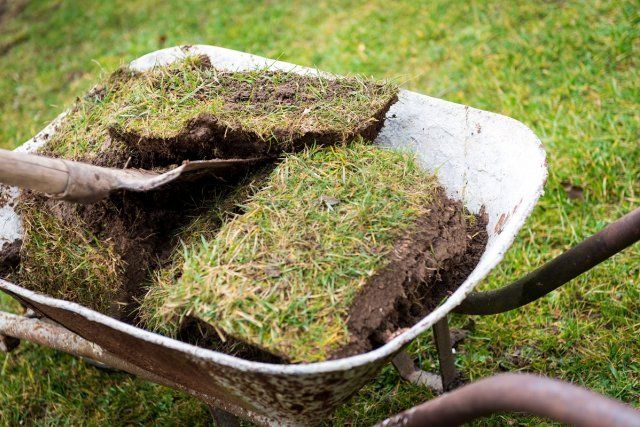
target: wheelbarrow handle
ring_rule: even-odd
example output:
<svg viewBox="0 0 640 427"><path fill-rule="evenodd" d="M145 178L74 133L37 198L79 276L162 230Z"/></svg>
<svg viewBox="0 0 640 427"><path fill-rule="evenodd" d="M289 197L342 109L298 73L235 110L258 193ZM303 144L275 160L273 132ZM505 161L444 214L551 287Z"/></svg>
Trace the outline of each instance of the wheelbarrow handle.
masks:
<svg viewBox="0 0 640 427"><path fill-rule="evenodd" d="M627 405L589 390L561 381L530 374L505 373L489 377L467 385L401 413L377 425L386 427L397 426L411 427L459 425L489 415L506 412L522 412L551 419L565 424L585 427L606 426L632 427L640 425L640 412Z"/></svg>
<svg viewBox="0 0 640 427"><path fill-rule="evenodd" d="M631 212L552 260L526 276L500 289L482 292L472 292L454 311L458 313L484 315L502 313L525 305L542 297L631 245L640 240L640 207Z"/></svg>
<svg viewBox="0 0 640 427"><path fill-rule="evenodd" d="M91 360L114 369L125 371L150 381L170 387L177 387L173 383L115 356L96 344L87 340L59 325L46 319L30 318L9 313L0 310L0 337L7 337L17 340L24 340L79 357Z"/></svg>
<svg viewBox="0 0 640 427"><path fill-rule="evenodd" d="M58 159L18 152L0 149L0 182L7 185L30 189L49 194L61 194L65 192L69 178L69 172L65 161Z"/></svg>

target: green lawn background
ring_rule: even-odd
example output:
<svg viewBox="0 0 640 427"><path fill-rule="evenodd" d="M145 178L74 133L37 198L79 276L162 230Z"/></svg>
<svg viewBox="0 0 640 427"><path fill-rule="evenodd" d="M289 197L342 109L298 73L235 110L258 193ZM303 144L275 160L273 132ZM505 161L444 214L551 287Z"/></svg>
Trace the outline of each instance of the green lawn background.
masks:
<svg viewBox="0 0 640 427"><path fill-rule="evenodd" d="M635 1L384 1L164 1L38 1L0 0L0 147L12 148L27 140L107 72L149 51L180 44L208 43L335 72L399 78L407 89L511 116L532 128L547 149L550 174L545 194L500 267L481 286L482 290L497 287L521 276L640 204L640 5ZM471 334L458 349L458 365L472 380L506 370L540 373L577 383L640 407L640 252L637 244L539 302L511 313L488 317L454 317L453 324L471 327ZM122 374L108 375L66 355L27 344L7 356L0 355L0 421L6 425L86 425L208 424L212 421L204 405L187 396ZM366 425L432 397L428 391L402 382L393 369L387 368L326 423ZM437 368L430 336L423 337L410 348L425 369ZM540 420L503 414L478 424L538 424ZM0 308L15 310L16 305L3 296ZM572 185L583 197L570 199L566 189Z"/></svg>

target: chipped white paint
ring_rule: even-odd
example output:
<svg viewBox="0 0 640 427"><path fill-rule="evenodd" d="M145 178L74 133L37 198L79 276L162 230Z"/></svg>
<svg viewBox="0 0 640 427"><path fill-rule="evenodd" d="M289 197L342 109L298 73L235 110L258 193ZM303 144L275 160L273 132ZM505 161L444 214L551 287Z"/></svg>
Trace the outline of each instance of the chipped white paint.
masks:
<svg viewBox="0 0 640 427"><path fill-rule="evenodd" d="M13 242L22 237L22 222L14 209L15 200L19 194L19 189L15 187L8 187L0 184L0 251L5 245ZM63 118L67 115L66 111L59 115L48 125L34 137L23 144L14 151L31 153L36 151L40 147L45 144L58 127Z"/></svg>
<svg viewBox="0 0 640 427"><path fill-rule="evenodd" d="M5 202L0 207L0 250L2 250L5 245L22 237L22 224L14 209L14 202L18 194L18 189L14 187L7 187L0 184L0 201Z"/></svg>
<svg viewBox="0 0 640 427"><path fill-rule="evenodd" d="M282 397L285 401L295 399L296 387L304 378L340 373L346 376L371 376L376 373L365 368L390 357L462 302L465 297L501 260L542 193L547 173L544 151L537 137L522 123L507 117L403 90L398 101L388 113L386 123L376 142L389 148L415 150L424 168L437 174L451 198L462 200L468 208L477 213L484 206L489 217L489 242L479 264L458 290L441 305L418 323L376 350L344 359L301 365L277 365L254 362L197 347L134 327L75 304L41 295L0 280L0 287L31 301L76 313L84 321L105 325L139 340L155 343L178 351L202 365L220 368L239 374L265 375L276 385L295 394ZM142 57L131 64L132 68L142 71L154 66L169 63L188 54L207 54L216 67L229 70L244 70L265 67L307 73L318 71L235 51L211 46L194 46L187 48L179 47L161 50ZM5 209L0 217L0 244L15 238L19 233L18 220ZM252 395L247 388L235 387L220 380L217 386L239 394L248 405L259 399L259 394ZM264 415L288 415L285 406L267 413L257 404L254 409ZM42 133L27 143L31 149L47 138ZM43 133L50 135L53 126L49 126Z"/></svg>

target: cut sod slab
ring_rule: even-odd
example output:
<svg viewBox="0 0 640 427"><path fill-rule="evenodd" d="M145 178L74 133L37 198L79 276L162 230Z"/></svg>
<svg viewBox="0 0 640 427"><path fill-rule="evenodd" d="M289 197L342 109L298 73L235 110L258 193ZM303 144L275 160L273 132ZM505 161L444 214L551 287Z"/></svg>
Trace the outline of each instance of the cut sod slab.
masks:
<svg viewBox="0 0 640 427"><path fill-rule="evenodd" d="M187 160L239 157L278 156L285 152L294 152L308 145L343 144L355 137L374 139L381 127L386 111L396 99L397 86L356 77L312 76L264 69L247 72L228 72L214 69L206 57L198 56L140 73L121 68L77 102L40 153L110 167L160 170ZM124 320L134 321L133 310L145 292L151 272L163 264L178 244L175 234L206 207L222 200L235 184L199 180L144 194L120 192L101 202L84 206L49 199L26 191L20 196L18 209L24 221L25 234L20 251L19 282L25 287L79 303Z"/></svg>
<svg viewBox="0 0 640 427"><path fill-rule="evenodd" d="M466 213L461 203L448 199L433 177L420 168L412 154L382 149L358 141L348 146L310 149L298 154L287 155L242 207L242 213L227 217L214 235L203 234L209 225L199 219L181 235L187 243L170 268L158 273L141 307L142 319L148 328L177 337L184 328L198 329L213 341L252 348L257 354L268 355L283 362L311 362L361 353L381 343L399 328L409 326L434 308L442 298L462 283L478 261L486 243L485 220Z"/></svg>
<svg viewBox="0 0 640 427"><path fill-rule="evenodd" d="M64 158L89 161L103 166L153 168L198 159L269 156L300 149L311 143L319 145L343 143L359 136L372 140L381 128L386 111L397 98L397 86L388 82L378 82L358 77L313 76L265 69L237 72L220 71L212 67L206 56L195 56L167 66L154 68L144 73L138 73L123 69L117 71L78 102L45 151Z"/></svg>

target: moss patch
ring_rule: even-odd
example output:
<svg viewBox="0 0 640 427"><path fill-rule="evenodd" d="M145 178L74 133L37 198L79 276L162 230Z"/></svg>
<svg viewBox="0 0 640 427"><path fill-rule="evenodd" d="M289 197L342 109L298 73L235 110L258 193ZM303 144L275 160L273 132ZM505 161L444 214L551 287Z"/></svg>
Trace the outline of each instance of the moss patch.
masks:
<svg viewBox="0 0 640 427"><path fill-rule="evenodd" d="M390 263L399 240L425 215L439 191L436 178L421 170L412 154L386 150L357 142L349 146L308 150L298 155L289 155L274 171L267 182L243 207L243 213L226 221L215 236L193 237L202 235L201 222L186 231L185 236L190 242L180 255L181 277L174 283L175 274L159 274L142 306L143 317L149 327L175 336L185 318L197 318L215 328L221 340L229 339L246 343L293 362L310 362L326 359L352 341L348 325L349 310L367 283Z"/></svg>

